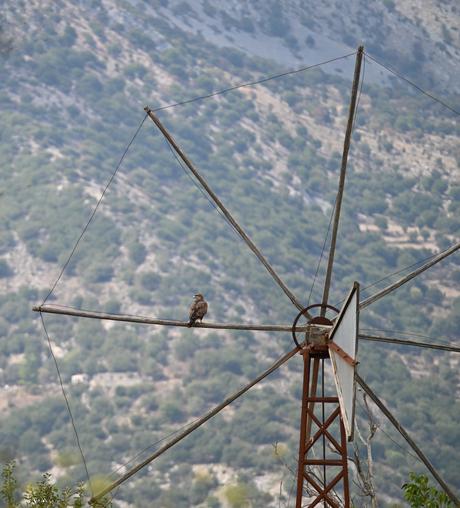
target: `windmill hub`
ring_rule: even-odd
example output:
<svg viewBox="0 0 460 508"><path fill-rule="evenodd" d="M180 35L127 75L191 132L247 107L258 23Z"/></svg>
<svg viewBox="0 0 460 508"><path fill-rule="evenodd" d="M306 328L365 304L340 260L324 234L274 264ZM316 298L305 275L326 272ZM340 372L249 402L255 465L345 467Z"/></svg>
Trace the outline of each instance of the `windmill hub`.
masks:
<svg viewBox="0 0 460 508"><path fill-rule="evenodd" d="M307 324L312 325L326 325L331 326L333 325L332 321L325 317L318 316L316 317L315 317Z"/></svg>
<svg viewBox="0 0 460 508"><path fill-rule="evenodd" d="M326 336L333 326L333 322L329 319L323 316L315 316L308 323L308 329L305 337L307 346L308 344L326 345L327 341L327 336ZM315 308L324 308L334 310L338 315L340 311L331 305L325 304L313 304L303 309L297 316L293 324L292 333L293 339L296 345L300 348L295 331L297 323L301 317L308 313L309 310Z"/></svg>

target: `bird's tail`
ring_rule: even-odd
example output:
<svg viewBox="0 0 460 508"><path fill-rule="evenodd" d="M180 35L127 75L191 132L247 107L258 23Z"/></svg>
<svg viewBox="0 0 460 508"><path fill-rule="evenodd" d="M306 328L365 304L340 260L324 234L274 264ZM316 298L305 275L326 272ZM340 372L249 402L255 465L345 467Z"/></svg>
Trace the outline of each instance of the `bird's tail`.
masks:
<svg viewBox="0 0 460 508"><path fill-rule="evenodd" d="M187 326L189 327L187 328L190 328L194 325L195 321L196 320L191 319L190 320Z"/></svg>

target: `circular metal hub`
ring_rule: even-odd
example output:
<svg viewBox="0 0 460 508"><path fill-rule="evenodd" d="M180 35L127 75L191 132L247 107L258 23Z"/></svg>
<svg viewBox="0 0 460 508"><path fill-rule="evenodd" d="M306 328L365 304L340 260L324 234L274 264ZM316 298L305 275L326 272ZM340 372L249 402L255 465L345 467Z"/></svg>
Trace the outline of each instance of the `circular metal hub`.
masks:
<svg viewBox="0 0 460 508"><path fill-rule="evenodd" d="M298 322L301 317L312 308L317 308L317 307L330 309L335 311L338 314L340 311L336 308L330 305L326 304L313 304L303 309L297 316L294 321L292 329L292 333L293 339L297 347L300 348L300 345L297 339L295 331ZM324 317L318 316L311 319L308 323L308 325L326 325L331 326L333 325L332 321Z"/></svg>

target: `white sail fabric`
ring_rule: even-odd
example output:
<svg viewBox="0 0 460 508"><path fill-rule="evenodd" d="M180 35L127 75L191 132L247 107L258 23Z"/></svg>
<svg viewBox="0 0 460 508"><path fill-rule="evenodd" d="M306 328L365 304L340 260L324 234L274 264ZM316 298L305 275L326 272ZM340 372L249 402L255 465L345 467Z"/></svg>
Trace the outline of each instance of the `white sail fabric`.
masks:
<svg viewBox="0 0 460 508"><path fill-rule="evenodd" d="M356 388L356 365L352 366L348 363L336 352L329 347L330 356L343 420L348 441L352 441L354 433L355 396ZM353 287L349 294L332 330L329 338L355 361L357 360L358 328L359 283L355 282Z"/></svg>

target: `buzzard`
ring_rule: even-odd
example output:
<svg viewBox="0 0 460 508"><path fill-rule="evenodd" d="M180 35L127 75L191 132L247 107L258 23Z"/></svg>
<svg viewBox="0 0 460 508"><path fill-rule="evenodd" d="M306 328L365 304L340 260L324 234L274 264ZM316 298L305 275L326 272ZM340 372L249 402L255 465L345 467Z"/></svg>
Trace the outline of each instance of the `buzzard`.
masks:
<svg viewBox="0 0 460 508"><path fill-rule="evenodd" d="M201 294L194 295L195 300L192 304L190 310L190 320L188 324L188 328L191 328L198 319L202 322L203 317L207 314L208 305L204 298Z"/></svg>

